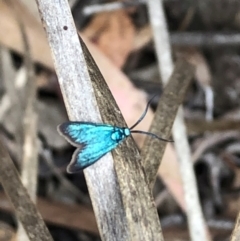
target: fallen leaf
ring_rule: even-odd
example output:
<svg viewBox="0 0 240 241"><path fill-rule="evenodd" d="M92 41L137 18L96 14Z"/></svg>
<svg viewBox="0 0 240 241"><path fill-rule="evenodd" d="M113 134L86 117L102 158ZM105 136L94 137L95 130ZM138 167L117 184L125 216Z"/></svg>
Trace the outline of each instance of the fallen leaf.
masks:
<svg viewBox="0 0 240 241"><path fill-rule="evenodd" d="M106 12L98 14L94 17L89 25L83 30L83 34L94 42L101 51L106 54L107 57L112 60L115 65L121 68L125 62L127 57L132 49L135 35L135 28L131 21L129 15L123 10L119 10L112 12Z"/></svg>

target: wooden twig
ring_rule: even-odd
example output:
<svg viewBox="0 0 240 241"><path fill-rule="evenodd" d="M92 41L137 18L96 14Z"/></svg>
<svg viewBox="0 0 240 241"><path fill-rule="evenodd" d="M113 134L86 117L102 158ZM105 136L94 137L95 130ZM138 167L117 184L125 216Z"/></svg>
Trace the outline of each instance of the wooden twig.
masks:
<svg viewBox="0 0 240 241"><path fill-rule="evenodd" d="M140 157L132 138L127 138L129 139L113 152L115 158L114 167L111 153L109 153L102 158L98 162L84 170L84 172L102 240L145 240L163 240L157 212L153 202L153 198L141 165L139 161ZM104 122L112 124L117 124L121 126L126 126L119 110L103 78L83 43L80 46L78 37L67 1L65 0L56 1L44 0L37 0L40 13L52 51L59 82L64 99L65 104L70 120L82 120L94 122ZM98 105L101 112L101 117L98 109ZM95 94L97 99L96 103Z"/></svg>
<svg viewBox="0 0 240 241"><path fill-rule="evenodd" d="M97 4L86 6L83 10L83 14L87 16L98 13L103 12L108 12L115 11L121 9L127 8L135 6L137 6L146 2L146 0L135 0L133 1L128 1L116 2L101 4Z"/></svg>
<svg viewBox="0 0 240 241"><path fill-rule="evenodd" d="M11 60L11 56L9 50L1 46L0 50L1 66L1 73L2 81L4 84L5 90L5 94L2 96L0 106L0 122L2 122L6 114L10 109L12 104L16 99L16 94L14 90L15 88L13 82L14 81L8 81L14 79L16 75L16 71L12 64Z"/></svg>
<svg viewBox="0 0 240 241"><path fill-rule="evenodd" d="M240 44L240 35L237 31L237 33L231 32L233 33L223 32L213 32L209 33L199 32L183 32L181 33L172 33L171 36L171 43L176 46L193 46L210 48L214 46L217 47L232 46L239 46Z"/></svg>
<svg viewBox="0 0 240 241"><path fill-rule="evenodd" d="M191 135L202 134L206 132L224 132L233 130L238 131L240 130L240 123L239 119L232 120L230 119L217 119L212 121L208 121L203 119L199 120L200 119L194 120L196 119L187 119L186 122L188 130L188 133Z"/></svg>
<svg viewBox="0 0 240 241"><path fill-rule="evenodd" d="M199 200L194 172L192 163L191 158L190 148L188 142L186 128L184 121L183 111L180 106L173 128L173 135L175 143L174 142L180 164L180 168L182 176L184 191L185 198L186 202L188 223L189 226L191 239L194 241L205 241L210 239L207 227L204 220ZM154 40L158 61L158 65L161 78L164 84L166 84L173 70L173 62L171 52L170 40L167 28L166 20L164 15L163 4L163 0L150 0L147 2L148 6L150 20L153 31Z"/></svg>
<svg viewBox="0 0 240 241"><path fill-rule="evenodd" d="M151 238L156 239L161 232L161 230L158 217L156 220L155 206L154 208L151 203L152 201L151 191L148 186L148 181L144 175L142 168L138 151L135 145L130 138L125 141L126 145L122 145L117 149L112 151L114 158L115 167L122 195L125 211L128 217L128 222L130 226L130 230L133 235L131 238L134 240L151 240ZM83 51L91 78L100 109L103 121L113 125L126 126L125 122L122 118L121 114L114 100L109 101L112 97L107 85L104 80L94 61L84 43L84 42L80 39ZM134 216L142 216L143 214L140 208L144 208L147 213L148 211L148 217L143 218L139 223L134 224ZM155 233L152 237L152 234L146 231L147 226L153 221L151 220L155 220L155 225L150 226ZM163 241L163 237L159 236L158 239ZM138 185L138 190L135 189ZM140 232L139 228L143 229ZM143 190L139 192L140 188Z"/></svg>
<svg viewBox="0 0 240 241"><path fill-rule="evenodd" d="M36 84L33 61L30 52L31 52L25 28L21 18L21 15L15 5L15 2L10 0L8 2L12 8L22 36L22 41L24 48L24 62L26 70L26 75L23 81L22 92L23 90L24 95L20 96L22 105L23 121L21 126L22 130L20 133L22 133L23 144L22 149L22 157L19 157L22 159L21 168L21 177L22 181L28 192L31 198L35 203L36 199L37 179L38 167L38 159L37 136L37 125L36 102ZM16 239L20 241L29 240L27 235L22 225L20 223L18 229Z"/></svg>
<svg viewBox="0 0 240 241"><path fill-rule="evenodd" d="M93 210L85 207L85 206L78 204L72 204L68 205L60 202L38 197L36 202L37 204L37 208L45 221L45 222L66 228L80 230L89 232L96 235L99 235L94 215ZM6 212L14 212L14 209L11 204L8 200L6 196L0 191L0 209Z"/></svg>
<svg viewBox="0 0 240 241"><path fill-rule="evenodd" d="M146 4L147 0L130 0L132 1L127 0L126 1L116 2L107 3L103 4L94 4L87 6L83 9L83 14L87 15L86 16L99 13L102 12L106 12L115 11L121 9L127 8L135 6L138 6L142 4ZM166 0L164 1L168 1L170 0Z"/></svg>
<svg viewBox="0 0 240 241"><path fill-rule="evenodd" d="M29 240L34 241L53 241L53 240L41 216L38 212L34 204L30 198L28 193L21 181L15 166L4 146L0 143L0 157L1 161L0 170L0 181L3 187L5 192L9 198L13 205L16 212L18 218L21 222L27 233Z"/></svg>
<svg viewBox="0 0 240 241"><path fill-rule="evenodd" d="M34 70L34 66L30 51L30 48L27 35L23 24L18 12L14 5L14 2L10 3L14 9L19 24L19 28L21 32L22 36L22 40L25 51L24 58L24 63L26 70L26 79L23 86L25 95L20 97L25 99L21 101L24 103L22 107L23 108L24 116L22 125L24 138L23 149L22 174L23 183L29 192L29 194L34 202L36 198L37 181L38 159L37 136L37 124L36 101L37 93L35 75Z"/></svg>
<svg viewBox="0 0 240 241"><path fill-rule="evenodd" d="M158 135L168 140L171 133L172 126L179 106L182 102L185 95L191 79L194 73L194 68L188 63L182 59L177 63L174 71L160 99L157 109L155 113L154 118L149 131ZM167 142L160 142L154 138L146 137L145 141L144 146L141 153L142 154L143 162L147 177L152 188L155 182L155 179Z"/></svg>

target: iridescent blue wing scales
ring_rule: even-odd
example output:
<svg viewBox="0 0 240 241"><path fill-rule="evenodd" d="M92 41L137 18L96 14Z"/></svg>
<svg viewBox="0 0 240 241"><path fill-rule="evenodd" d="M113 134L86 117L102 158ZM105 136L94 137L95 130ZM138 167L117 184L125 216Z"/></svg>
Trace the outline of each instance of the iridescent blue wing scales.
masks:
<svg viewBox="0 0 240 241"><path fill-rule="evenodd" d="M105 140L101 145L99 142L97 146L96 143L91 143L82 148L78 148L74 153L71 161L67 169L68 172L71 173L81 170L93 164L103 156L107 153L115 148L116 148L119 143L120 142L112 142L110 143L106 146Z"/></svg>
<svg viewBox="0 0 240 241"><path fill-rule="evenodd" d="M133 130L133 128L139 124L145 116L150 105L151 99L148 103L146 108L142 115L139 119L132 127L128 128L123 128L105 124L97 124L89 122L67 122L62 124L58 126L58 130L60 134L64 136L73 146L77 147L77 149L74 153L71 161L67 169L70 173L78 171L87 167L93 164L108 152L119 146L117 145L132 133L136 133L149 135L160 140L169 141L160 137L156 135L156 134L138 130Z"/></svg>
<svg viewBox="0 0 240 241"><path fill-rule="evenodd" d="M108 152L117 147L117 146L123 139L129 135L127 130L126 133L127 128L122 128L104 124L97 124L86 122L67 122L58 126L58 130L70 143L79 148L75 151L70 163L68 167L68 172L72 173L78 171L87 167L93 164Z"/></svg>

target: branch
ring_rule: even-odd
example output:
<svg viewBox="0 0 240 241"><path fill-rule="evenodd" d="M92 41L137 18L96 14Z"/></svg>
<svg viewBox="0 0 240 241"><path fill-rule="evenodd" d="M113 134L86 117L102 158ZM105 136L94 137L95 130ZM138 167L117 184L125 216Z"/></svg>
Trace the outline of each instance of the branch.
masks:
<svg viewBox="0 0 240 241"><path fill-rule="evenodd" d="M41 216L38 212L34 204L31 200L27 191L24 187L21 181L17 171L10 157L2 143L0 141L0 156L1 160L0 171L0 182L1 182L5 192L8 196L14 207L17 215L22 224L25 229L30 241L53 241L53 240Z"/></svg>
<svg viewBox="0 0 240 241"><path fill-rule="evenodd" d="M146 0L135 0L133 1L128 1L116 2L101 4L94 4L84 7L83 12L83 14L87 16L98 13L104 12L108 12L115 11L121 9L130 8L128 7L138 6L146 2Z"/></svg>
<svg viewBox="0 0 240 241"><path fill-rule="evenodd" d="M60 202L38 197L37 202L37 208L45 221L46 222L52 225L63 227L73 230L73 229L80 230L92 233L95 235L99 235L94 215L93 210L85 207L85 206L78 204L67 204ZM6 212L11 212L9 213L15 212L11 204L4 193L0 192L0 210L4 210Z"/></svg>
<svg viewBox="0 0 240 241"><path fill-rule="evenodd" d="M194 68L188 63L183 60L179 60L171 77L159 101L157 109L155 113L154 118L149 131L160 136L165 139L169 139L171 132L172 126L179 106L182 102L194 73ZM151 187L153 187L155 180L156 175L159 168L160 162L164 153L167 142L163 142L150 137L146 137L145 141L144 146L141 153L147 177L149 181Z"/></svg>
<svg viewBox="0 0 240 241"><path fill-rule="evenodd" d="M191 33L185 32L182 32L178 33L172 33L171 36L171 44L181 47L182 46L189 46L206 47L210 48L214 46L217 47L222 46L220 47L228 46L232 46L232 47L240 45L240 34L238 33L227 33L222 32L218 33L213 32L209 33L199 32L189 32Z"/></svg>
<svg viewBox="0 0 240 241"><path fill-rule="evenodd" d="M186 202L188 223L190 231L191 240L196 241L202 241L209 240L207 227L204 220L199 200L196 182L191 157L190 149L187 137L186 128L184 121L183 111L180 106L173 128L173 135L175 143L174 142L180 164L180 168L182 175L184 189L184 193ZM167 28L166 20L164 15L163 4L162 0L150 0L147 2L149 13L150 21L152 26L156 51L158 60L158 65L161 78L164 84L167 84L169 77L173 70L173 61L171 55L171 51L170 40Z"/></svg>
<svg viewBox="0 0 240 241"><path fill-rule="evenodd" d="M113 159L110 152L102 158L98 162L84 170L89 190L100 233L103 240L163 240L157 212L153 202L153 198L141 165L139 161L140 157L136 146L131 137L113 152L115 167L113 164ZM44 0L37 0L40 13L52 51L59 82L62 92L67 110L70 120L86 120L92 122L98 123L102 122L122 126L126 125L116 104L103 78L96 65L82 41L80 46L78 37L67 1L65 0L56 1ZM101 111L101 116L99 112L98 106Z"/></svg>
<svg viewBox="0 0 240 241"><path fill-rule="evenodd" d="M27 35L26 30L21 18L21 14L16 6L14 1L11 0L7 2L11 7L19 27L21 33L24 50L24 62L26 70L26 74L24 77L22 89L24 95L18 94L22 104L21 108L23 113L23 121L20 125L21 132L23 135L23 144L19 143L22 148L22 157L19 157L22 159L22 163L21 170L22 168L21 177L22 181L28 192L32 200L35 202L36 198L37 181L38 163L37 136L37 125L36 102L36 82L35 78L34 67ZM18 233L17 231L16 239L21 241L25 240L29 240L25 231L23 227L20 222L18 229Z"/></svg>

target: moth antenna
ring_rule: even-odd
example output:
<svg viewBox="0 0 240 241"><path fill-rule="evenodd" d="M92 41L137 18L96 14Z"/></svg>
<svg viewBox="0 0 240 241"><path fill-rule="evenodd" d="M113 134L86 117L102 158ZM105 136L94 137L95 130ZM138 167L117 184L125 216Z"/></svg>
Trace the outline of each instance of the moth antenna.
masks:
<svg viewBox="0 0 240 241"><path fill-rule="evenodd" d="M142 121L145 116L152 101L156 96L155 94L149 101L147 104L147 105L144 112L143 113L136 123L131 127L129 129L131 130L135 127Z"/></svg>
<svg viewBox="0 0 240 241"><path fill-rule="evenodd" d="M167 142L175 142L173 140L169 140L162 138L155 134L148 132L137 130L132 130L131 133L135 133L144 134L151 136L158 139L159 140Z"/></svg>

